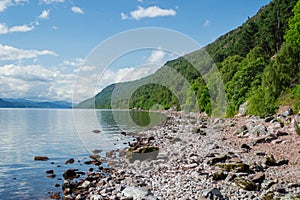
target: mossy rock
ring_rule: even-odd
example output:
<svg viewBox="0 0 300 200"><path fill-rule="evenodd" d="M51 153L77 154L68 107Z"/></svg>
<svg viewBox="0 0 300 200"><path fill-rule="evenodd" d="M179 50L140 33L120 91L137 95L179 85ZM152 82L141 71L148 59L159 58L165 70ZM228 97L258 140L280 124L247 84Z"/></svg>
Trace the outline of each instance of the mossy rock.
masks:
<svg viewBox="0 0 300 200"><path fill-rule="evenodd" d="M210 159L207 163L210 165L214 165L218 163L225 162L228 158L228 156L226 155L218 157L217 157Z"/></svg>
<svg viewBox="0 0 300 200"><path fill-rule="evenodd" d="M144 147L135 148L131 148L129 149L127 154L127 158L131 163L135 161L136 160L144 161L145 160L153 160L157 158L159 152L159 148L154 146L142 146Z"/></svg>
<svg viewBox="0 0 300 200"><path fill-rule="evenodd" d="M249 165L242 163L218 163L217 166L221 167L223 169L228 172L233 171L231 170L235 170L237 172L242 172L249 173L251 172L250 169Z"/></svg>
<svg viewBox="0 0 300 200"><path fill-rule="evenodd" d="M253 182L249 180L245 179L235 179L235 181L236 185L237 185L243 189L249 191L253 191L257 189L257 185Z"/></svg>
<svg viewBox="0 0 300 200"><path fill-rule="evenodd" d="M160 150L159 149L158 147L152 146L142 146L144 147L139 147L138 149L131 151L134 153L150 153L156 151Z"/></svg>
<svg viewBox="0 0 300 200"><path fill-rule="evenodd" d="M212 173L212 178L214 181L225 180L228 174L227 174L222 171L221 172L217 172L213 174Z"/></svg>
<svg viewBox="0 0 300 200"><path fill-rule="evenodd" d="M272 192L268 192L270 193L265 194L262 199L263 200L273 200L274 198L274 194Z"/></svg>

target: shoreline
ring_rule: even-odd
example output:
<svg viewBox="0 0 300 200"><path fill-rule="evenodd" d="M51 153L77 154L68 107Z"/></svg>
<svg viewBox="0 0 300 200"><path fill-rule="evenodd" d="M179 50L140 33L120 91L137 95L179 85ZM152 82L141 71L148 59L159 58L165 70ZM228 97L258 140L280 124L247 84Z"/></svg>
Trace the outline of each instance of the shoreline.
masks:
<svg viewBox="0 0 300 200"><path fill-rule="evenodd" d="M128 148L107 152L105 158L95 154L90 157L93 163L98 166L98 170L87 172L86 178L74 181L66 177L63 185L63 199L189 199L205 199L209 198L222 199L249 199L300 198L300 137L295 133L294 125L300 122L300 116L295 115L278 118L268 118L262 119L255 117L239 117L220 119L209 118L197 113L165 112L167 119L165 123L133 135L136 139L136 143L129 149L132 151L128 157ZM128 162L128 158L132 158L136 154L140 160L149 157L157 157L151 160ZM104 168L100 165L105 161L111 168ZM102 171L110 172L108 176L101 173ZM156 152L153 147L160 148ZM133 153L134 152L149 152L147 153Z"/></svg>

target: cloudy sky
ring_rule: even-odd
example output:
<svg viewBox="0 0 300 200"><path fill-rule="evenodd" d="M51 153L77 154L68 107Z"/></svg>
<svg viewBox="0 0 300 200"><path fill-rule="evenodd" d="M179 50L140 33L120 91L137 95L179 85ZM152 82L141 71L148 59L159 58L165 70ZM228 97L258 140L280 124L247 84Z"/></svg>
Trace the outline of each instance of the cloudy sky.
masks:
<svg viewBox="0 0 300 200"><path fill-rule="evenodd" d="M201 46L208 44L223 34L240 25L257 12L260 7L267 4L271 0L230 0L226 1L212 0L95 0L0 0L0 98L24 98L38 100L63 100L72 101L74 85L79 71L92 71L96 66L86 65L86 59L97 46L110 37L128 30L147 27L157 27L171 29L186 35L194 40ZM97 84L97 90L90 92L81 91L83 99L89 97L103 88L110 83L137 79L154 72L162 64L169 59L173 59L177 55L161 50L158 45L156 49L145 49L134 53L130 53L126 56L122 55L107 68L104 74L93 74L89 79Z"/></svg>

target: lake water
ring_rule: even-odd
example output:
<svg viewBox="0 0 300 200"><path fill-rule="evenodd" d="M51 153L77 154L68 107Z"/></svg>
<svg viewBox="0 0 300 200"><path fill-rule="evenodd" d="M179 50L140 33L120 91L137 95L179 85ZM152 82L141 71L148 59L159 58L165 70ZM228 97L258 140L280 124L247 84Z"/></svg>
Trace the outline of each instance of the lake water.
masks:
<svg viewBox="0 0 300 200"><path fill-rule="evenodd" d="M112 150L126 147L128 142L134 140L129 136L120 135L120 131L133 132L161 123L164 119L164 115L157 113L147 113L139 112L100 110L79 110L31 109L0 109L0 199L47 199L48 192L61 192L62 175L65 170L71 168L76 168L87 171L92 166L80 165L91 153L93 149L103 150L101 154L105 155L105 152ZM45 156L49 157L49 161L34 161L34 156ZM46 170L54 170L55 178L47 178ZM70 158L74 158L76 162L73 164L63 164ZM95 134L92 130L100 130L102 133ZM61 187L54 187L58 183Z"/></svg>

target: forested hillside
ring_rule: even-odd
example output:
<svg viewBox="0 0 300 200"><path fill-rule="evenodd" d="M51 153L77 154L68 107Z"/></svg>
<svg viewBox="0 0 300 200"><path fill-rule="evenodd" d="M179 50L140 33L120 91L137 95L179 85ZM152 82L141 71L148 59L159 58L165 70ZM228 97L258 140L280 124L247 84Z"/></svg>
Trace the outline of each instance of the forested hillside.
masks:
<svg viewBox="0 0 300 200"><path fill-rule="evenodd" d="M92 108L95 104L95 108L128 108L157 109L168 109L175 106L179 109L191 111L204 111L209 114L224 113L228 116L236 114L240 105L247 102L247 113L263 116L276 112L279 104L289 104L293 106L295 111L300 109L300 67L299 63L300 53L300 1L294 0L273 0L270 4L260 9L256 15L236 29L220 37L216 41L202 49L167 63L154 74L140 80L126 83L120 83L109 86L93 98L81 103L78 107Z"/></svg>

